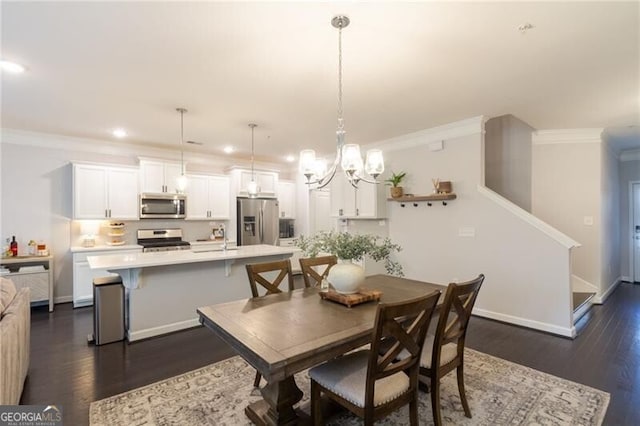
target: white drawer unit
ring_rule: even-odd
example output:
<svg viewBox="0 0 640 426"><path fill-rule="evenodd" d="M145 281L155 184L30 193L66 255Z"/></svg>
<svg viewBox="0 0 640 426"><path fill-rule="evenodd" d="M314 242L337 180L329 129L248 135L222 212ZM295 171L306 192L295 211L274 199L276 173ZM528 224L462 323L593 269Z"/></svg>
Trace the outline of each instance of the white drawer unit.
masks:
<svg viewBox="0 0 640 426"><path fill-rule="evenodd" d="M299 263L299 259L304 256L302 250L297 252L293 253L290 259L292 268L293 275L301 274L301 268ZM279 240L279 246L286 247L295 247L294 238L283 238Z"/></svg>
<svg viewBox="0 0 640 426"><path fill-rule="evenodd" d="M137 249L128 249L118 250L98 251L78 252L73 254L73 308L93 305L93 282L94 278L117 275L104 270L97 269L95 270L91 269L87 260L87 256L95 256L115 254L140 253L143 250L141 248Z"/></svg>
<svg viewBox="0 0 640 426"><path fill-rule="evenodd" d="M15 285L17 289L26 288L30 288L30 300L32 305L47 304L50 312L53 311L53 256L20 256L13 258L5 258L0 261L0 265L9 270L10 273L1 275L5 278L11 279Z"/></svg>

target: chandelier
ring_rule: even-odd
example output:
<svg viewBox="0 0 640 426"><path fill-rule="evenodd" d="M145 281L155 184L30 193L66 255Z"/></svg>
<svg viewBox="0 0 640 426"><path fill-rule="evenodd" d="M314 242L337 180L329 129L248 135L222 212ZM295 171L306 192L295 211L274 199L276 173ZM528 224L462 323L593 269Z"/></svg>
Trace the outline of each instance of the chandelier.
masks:
<svg viewBox="0 0 640 426"><path fill-rule="evenodd" d="M331 22L332 26L338 29L338 92L337 125L336 135L337 147L336 157L331 167L327 170L326 162L321 159L317 159L315 151L311 149L301 151L299 163L301 172L306 178L308 185L317 185L317 188L322 188L328 185L336 174L339 165L341 167L349 183L356 188L360 181L375 184L377 178L384 170L384 163L382 151L378 149L371 149L367 151L364 164L359 144L345 144L345 132L344 128L342 90L342 29L347 27L350 22L349 17L340 15L334 17ZM371 176L373 180L366 177L365 174Z"/></svg>

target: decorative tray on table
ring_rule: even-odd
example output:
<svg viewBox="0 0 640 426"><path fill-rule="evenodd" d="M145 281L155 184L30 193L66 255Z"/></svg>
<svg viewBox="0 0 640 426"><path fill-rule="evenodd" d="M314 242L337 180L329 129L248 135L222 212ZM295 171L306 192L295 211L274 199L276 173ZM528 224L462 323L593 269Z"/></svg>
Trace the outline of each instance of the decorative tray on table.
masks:
<svg viewBox="0 0 640 426"><path fill-rule="evenodd" d="M349 294L343 294L331 289L328 291L319 293L323 299L328 300L342 304L350 308L351 307L363 303L371 301L378 301L383 293L378 290L370 290L362 287L357 293Z"/></svg>

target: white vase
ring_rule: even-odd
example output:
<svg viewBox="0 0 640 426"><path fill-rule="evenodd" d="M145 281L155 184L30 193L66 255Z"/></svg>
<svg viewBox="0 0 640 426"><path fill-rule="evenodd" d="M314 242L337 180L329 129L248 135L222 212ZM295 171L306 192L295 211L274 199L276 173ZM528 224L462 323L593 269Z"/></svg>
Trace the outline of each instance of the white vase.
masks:
<svg viewBox="0 0 640 426"><path fill-rule="evenodd" d="M357 293L365 278L364 270L361 266L353 264L348 260L339 260L338 264L332 266L327 277L329 282L337 292L344 294L352 294Z"/></svg>

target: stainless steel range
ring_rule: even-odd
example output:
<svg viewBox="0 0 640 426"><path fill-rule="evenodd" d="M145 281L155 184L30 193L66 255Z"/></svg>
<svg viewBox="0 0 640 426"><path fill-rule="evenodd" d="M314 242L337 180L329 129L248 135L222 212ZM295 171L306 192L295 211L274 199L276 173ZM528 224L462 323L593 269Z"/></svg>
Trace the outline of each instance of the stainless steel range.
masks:
<svg viewBox="0 0 640 426"><path fill-rule="evenodd" d="M167 229L143 229L137 231L137 243L143 247L143 252L154 252L180 250L189 250L191 245L187 242L182 240L182 230L178 228L171 228Z"/></svg>

